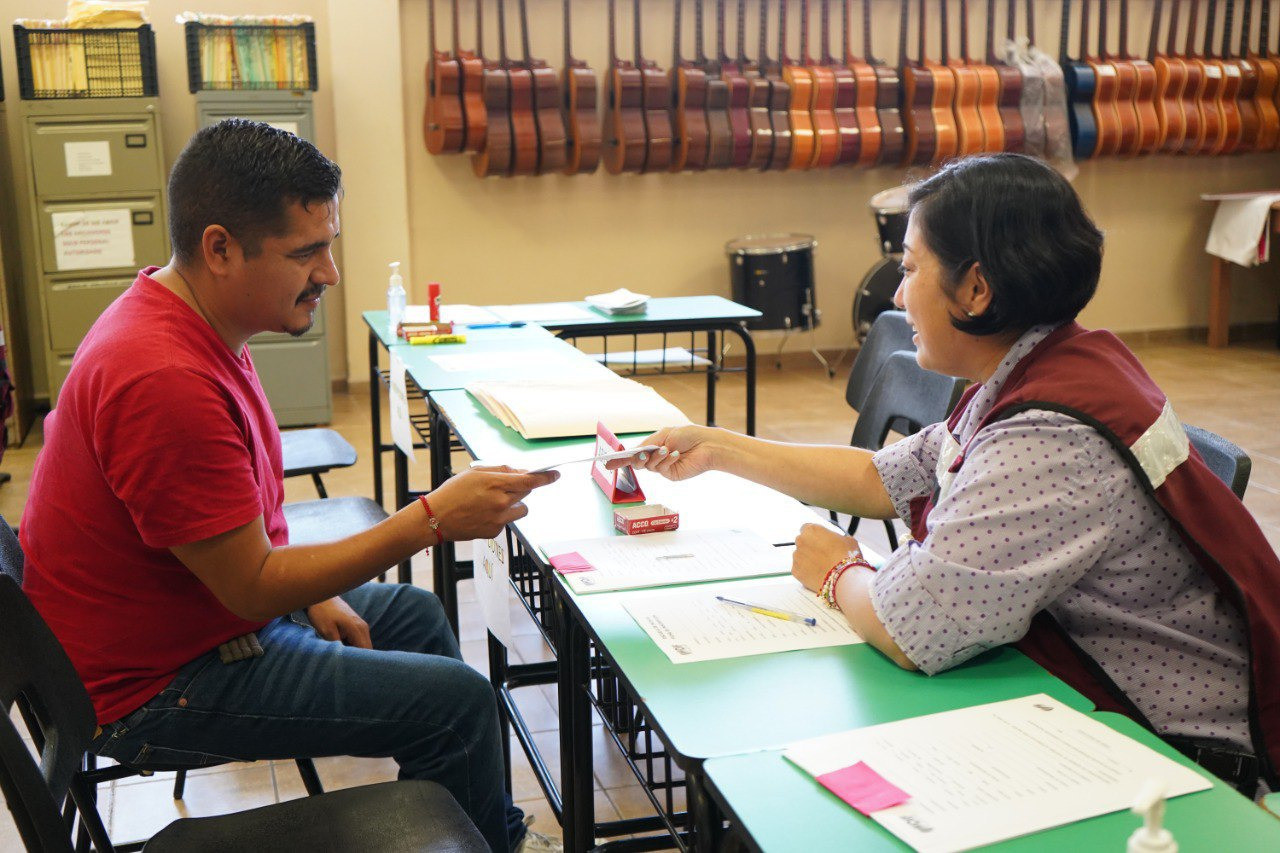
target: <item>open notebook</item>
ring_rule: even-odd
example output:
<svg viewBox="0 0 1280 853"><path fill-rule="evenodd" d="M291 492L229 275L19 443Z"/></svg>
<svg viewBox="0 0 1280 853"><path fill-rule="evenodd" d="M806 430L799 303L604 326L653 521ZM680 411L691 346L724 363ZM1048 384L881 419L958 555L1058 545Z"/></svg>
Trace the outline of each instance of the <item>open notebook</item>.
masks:
<svg viewBox="0 0 1280 853"><path fill-rule="evenodd" d="M653 431L665 426L689 423L682 412L652 389L639 383L603 371L600 373L557 380L485 381L470 384L465 389L505 425L515 430L526 439L536 439L596 435L597 423L606 422L616 434Z"/></svg>

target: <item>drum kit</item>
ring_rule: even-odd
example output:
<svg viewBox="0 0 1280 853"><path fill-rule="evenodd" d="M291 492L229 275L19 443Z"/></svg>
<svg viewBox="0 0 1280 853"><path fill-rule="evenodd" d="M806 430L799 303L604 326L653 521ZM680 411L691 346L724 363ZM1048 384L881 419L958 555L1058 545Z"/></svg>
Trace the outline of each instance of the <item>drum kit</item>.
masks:
<svg viewBox="0 0 1280 853"><path fill-rule="evenodd" d="M875 219L882 258L874 264L863 278L855 292L852 309L852 322L855 335L859 342L864 341L875 319L881 312L894 309L893 298L901 279L899 268L903 253L903 246L909 211L908 198L909 188L904 185L885 190L872 196L869 204Z"/></svg>

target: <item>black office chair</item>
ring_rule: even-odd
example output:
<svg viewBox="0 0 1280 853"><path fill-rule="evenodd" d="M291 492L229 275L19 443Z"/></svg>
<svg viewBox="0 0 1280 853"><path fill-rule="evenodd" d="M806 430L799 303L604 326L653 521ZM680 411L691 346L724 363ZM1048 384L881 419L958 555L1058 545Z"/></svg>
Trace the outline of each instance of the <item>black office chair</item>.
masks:
<svg viewBox="0 0 1280 853"><path fill-rule="evenodd" d="M1210 431L1190 425L1183 425L1191 443L1201 455L1212 472L1221 480L1228 485L1238 498L1243 498L1251 472L1251 459L1243 450L1230 441Z"/></svg>
<svg viewBox="0 0 1280 853"><path fill-rule="evenodd" d="M311 477L320 498L327 498L328 494L320 475L332 469L353 466L357 460L357 453L354 447L336 431L326 428L311 428L298 430L282 431L281 435L284 478L307 475Z"/></svg>
<svg viewBox="0 0 1280 853"><path fill-rule="evenodd" d="M0 787L26 849L46 853L70 853L75 830L71 803L81 816L96 813L93 788L80 770L95 729L94 710L78 676L55 637L9 574L0 577L0 672ZM481 835L449 793L435 782L403 781L343 790L224 816L175 821L144 845L146 851L220 851L240 849L287 851L340 850L397 851L441 850L479 853L488 849ZM40 754L38 763L9 714L15 701L22 703L28 728ZM93 841L99 851L115 850L104 834Z"/></svg>
<svg viewBox="0 0 1280 853"><path fill-rule="evenodd" d="M141 849L141 842L118 845L111 845L101 816L96 809L96 793L98 785L117 779L140 775L149 776L157 772L175 771L174 800L183 799L187 770L186 766L116 764L101 768L97 767L96 754L86 753L77 775L88 793L89 811L82 811L77 850L87 850L91 841L99 851L113 849L121 853ZM12 528L0 517L0 574L11 579L20 590L24 575L24 558L20 544ZM296 763L305 788L310 796L323 793L323 787L313 763L310 759L298 759ZM23 697L17 697L15 701L38 747L43 749L43 740L35 711Z"/></svg>
<svg viewBox="0 0 1280 853"><path fill-rule="evenodd" d="M889 356L898 351L913 351L915 347L912 340L913 333L903 311L885 311L877 316L854 361L846 388L846 400L850 407L860 412L865 406L874 383Z"/></svg>
<svg viewBox="0 0 1280 853"><path fill-rule="evenodd" d="M935 373L919 367L914 352L897 351L889 355L875 380L857 419L851 438L851 446L874 451L882 448L889 433L894 430L905 434L913 433L928 425L944 420L955 406L967 384L966 380ZM891 520L886 520L885 525L891 548L897 549L898 539ZM859 519L854 517L847 528L851 534L856 530Z"/></svg>

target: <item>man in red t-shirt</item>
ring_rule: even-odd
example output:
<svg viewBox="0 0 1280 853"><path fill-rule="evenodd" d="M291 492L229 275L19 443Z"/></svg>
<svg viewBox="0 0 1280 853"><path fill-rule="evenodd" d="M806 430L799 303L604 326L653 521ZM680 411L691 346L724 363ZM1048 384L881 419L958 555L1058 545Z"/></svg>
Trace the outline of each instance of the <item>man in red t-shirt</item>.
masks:
<svg viewBox="0 0 1280 853"><path fill-rule="evenodd" d="M170 229L175 254L166 267L146 269L86 334L45 430L20 531L27 561L24 589L67 651L91 696L102 731L93 748L124 763L198 766L228 759L252 760L345 754L395 756L404 778L431 778L448 787L497 852L513 848L525 837L520 811L504 800L502 753L493 693L485 678L461 662L457 644L435 596L416 587L365 582L441 539L491 537L526 512L521 499L556 476L495 469L468 470L366 532L330 544L290 547L284 518L280 437L245 343L257 332L307 332L324 292L339 281L331 250L339 232L340 170L309 143L268 125L233 119L196 133L175 164L169 181ZM217 647L253 633L263 654L224 665Z"/></svg>

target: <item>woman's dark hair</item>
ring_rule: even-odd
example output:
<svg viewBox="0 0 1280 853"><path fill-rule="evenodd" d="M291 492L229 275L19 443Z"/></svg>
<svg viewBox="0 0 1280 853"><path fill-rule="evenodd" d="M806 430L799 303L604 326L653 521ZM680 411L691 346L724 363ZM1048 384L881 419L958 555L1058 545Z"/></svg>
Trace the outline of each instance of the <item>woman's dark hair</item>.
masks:
<svg viewBox="0 0 1280 853"><path fill-rule="evenodd" d="M287 207L296 200L305 208L314 202L332 200L341 190L341 170L309 142L293 134L263 123L233 117L196 132L175 162L169 178L169 232L177 261L191 263L197 256L205 228L220 224L243 245L247 256L259 254L263 237L282 234L287 229Z"/></svg>
<svg viewBox="0 0 1280 853"><path fill-rule="evenodd" d="M993 292L989 308L976 318L952 320L957 329L975 335L990 335L1073 320L1095 294L1101 267L1103 235L1085 212L1072 186L1046 163L1023 155L1006 153L957 160L912 188L909 194L913 220L943 268L951 291L976 262Z"/></svg>

